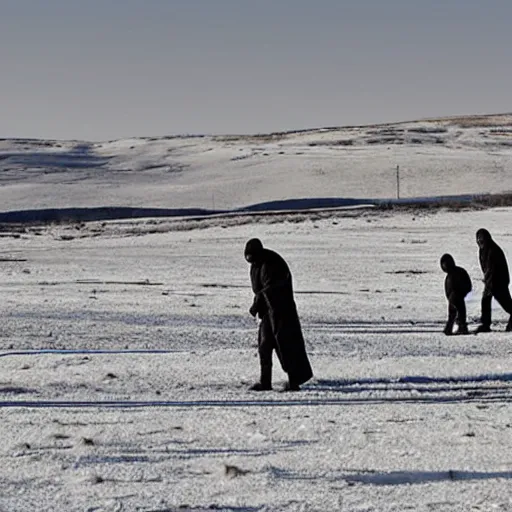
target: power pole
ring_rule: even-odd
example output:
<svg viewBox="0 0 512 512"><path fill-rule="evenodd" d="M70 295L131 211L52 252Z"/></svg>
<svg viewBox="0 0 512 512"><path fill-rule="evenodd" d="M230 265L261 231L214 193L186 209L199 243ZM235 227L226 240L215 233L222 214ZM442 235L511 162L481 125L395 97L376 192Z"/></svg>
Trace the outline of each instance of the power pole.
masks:
<svg viewBox="0 0 512 512"><path fill-rule="evenodd" d="M399 169L399 165L397 165L396 170L396 183L397 195L397 199L400 199L400 180Z"/></svg>

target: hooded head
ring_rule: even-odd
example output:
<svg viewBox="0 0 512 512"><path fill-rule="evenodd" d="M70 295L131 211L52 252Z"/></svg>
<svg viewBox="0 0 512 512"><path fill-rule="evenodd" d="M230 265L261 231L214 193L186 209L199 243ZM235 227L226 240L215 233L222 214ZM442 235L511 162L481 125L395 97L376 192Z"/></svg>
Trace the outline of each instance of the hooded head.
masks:
<svg viewBox="0 0 512 512"><path fill-rule="evenodd" d="M480 248L483 248L489 245L492 240L492 238L488 230L482 228L477 231L476 235L476 239L477 243Z"/></svg>
<svg viewBox="0 0 512 512"><path fill-rule="evenodd" d="M262 257L264 249L261 240L254 238L249 240L246 244L244 254L246 260L250 263L254 263L260 260Z"/></svg>
<svg viewBox="0 0 512 512"><path fill-rule="evenodd" d="M443 271L447 273L452 270L455 266L455 262L453 258L450 254L445 254L441 257L440 261L440 265Z"/></svg>

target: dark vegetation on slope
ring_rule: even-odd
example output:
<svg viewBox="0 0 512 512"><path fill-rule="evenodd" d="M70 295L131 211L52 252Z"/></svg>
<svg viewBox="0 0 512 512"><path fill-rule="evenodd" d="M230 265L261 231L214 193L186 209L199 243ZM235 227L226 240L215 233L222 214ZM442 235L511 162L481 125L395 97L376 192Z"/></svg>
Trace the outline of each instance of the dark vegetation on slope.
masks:
<svg viewBox="0 0 512 512"><path fill-rule="evenodd" d="M272 215L278 213L295 214L303 214L309 212L353 208L371 208L375 211L382 210L396 210L419 209L435 210L440 208L457 209L479 209L497 207L512 206L512 193L497 194L448 196L395 199L322 198L307 198L265 202L233 210L212 210L197 208L179 208L173 209L126 207L101 207L79 208L41 209L0 212L0 225L28 225L116 220L125 219L168 217L201 218L212 216L261 215Z"/></svg>

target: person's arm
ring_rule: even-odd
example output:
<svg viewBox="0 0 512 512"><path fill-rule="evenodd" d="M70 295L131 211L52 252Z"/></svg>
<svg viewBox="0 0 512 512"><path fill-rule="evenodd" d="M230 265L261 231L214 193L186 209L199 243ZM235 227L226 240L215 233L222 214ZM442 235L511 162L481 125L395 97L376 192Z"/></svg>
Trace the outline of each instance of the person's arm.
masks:
<svg viewBox="0 0 512 512"><path fill-rule="evenodd" d="M249 313L254 317L262 310L261 306L261 302L263 298L260 293L256 293L254 297L253 303L249 309Z"/></svg>

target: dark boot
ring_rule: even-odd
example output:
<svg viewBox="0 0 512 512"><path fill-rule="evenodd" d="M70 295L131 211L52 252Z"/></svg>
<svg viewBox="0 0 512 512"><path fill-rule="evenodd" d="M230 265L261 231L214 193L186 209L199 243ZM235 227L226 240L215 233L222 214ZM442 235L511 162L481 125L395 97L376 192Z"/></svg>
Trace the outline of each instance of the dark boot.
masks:
<svg viewBox="0 0 512 512"><path fill-rule="evenodd" d="M272 367L267 365L268 366L262 366L261 369L260 381L252 385L248 390L257 391L265 391L272 390L271 377Z"/></svg>
<svg viewBox="0 0 512 512"><path fill-rule="evenodd" d="M270 385L265 384L261 382L256 382L256 383L250 386L249 389L251 391L267 391L272 390L272 386Z"/></svg>
<svg viewBox="0 0 512 512"><path fill-rule="evenodd" d="M282 390L284 392L296 391L300 391L300 386L292 380L290 379L284 386Z"/></svg>
<svg viewBox="0 0 512 512"><path fill-rule="evenodd" d="M467 324L460 324L458 328L457 335L465 335L469 334Z"/></svg>
<svg viewBox="0 0 512 512"><path fill-rule="evenodd" d="M453 323L451 322L447 322L443 331L445 335L452 335L453 333Z"/></svg>
<svg viewBox="0 0 512 512"><path fill-rule="evenodd" d="M491 328L490 325L486 324L482 324L478 326L475 332L477 333L490 332L491 332Z"/></svg>

